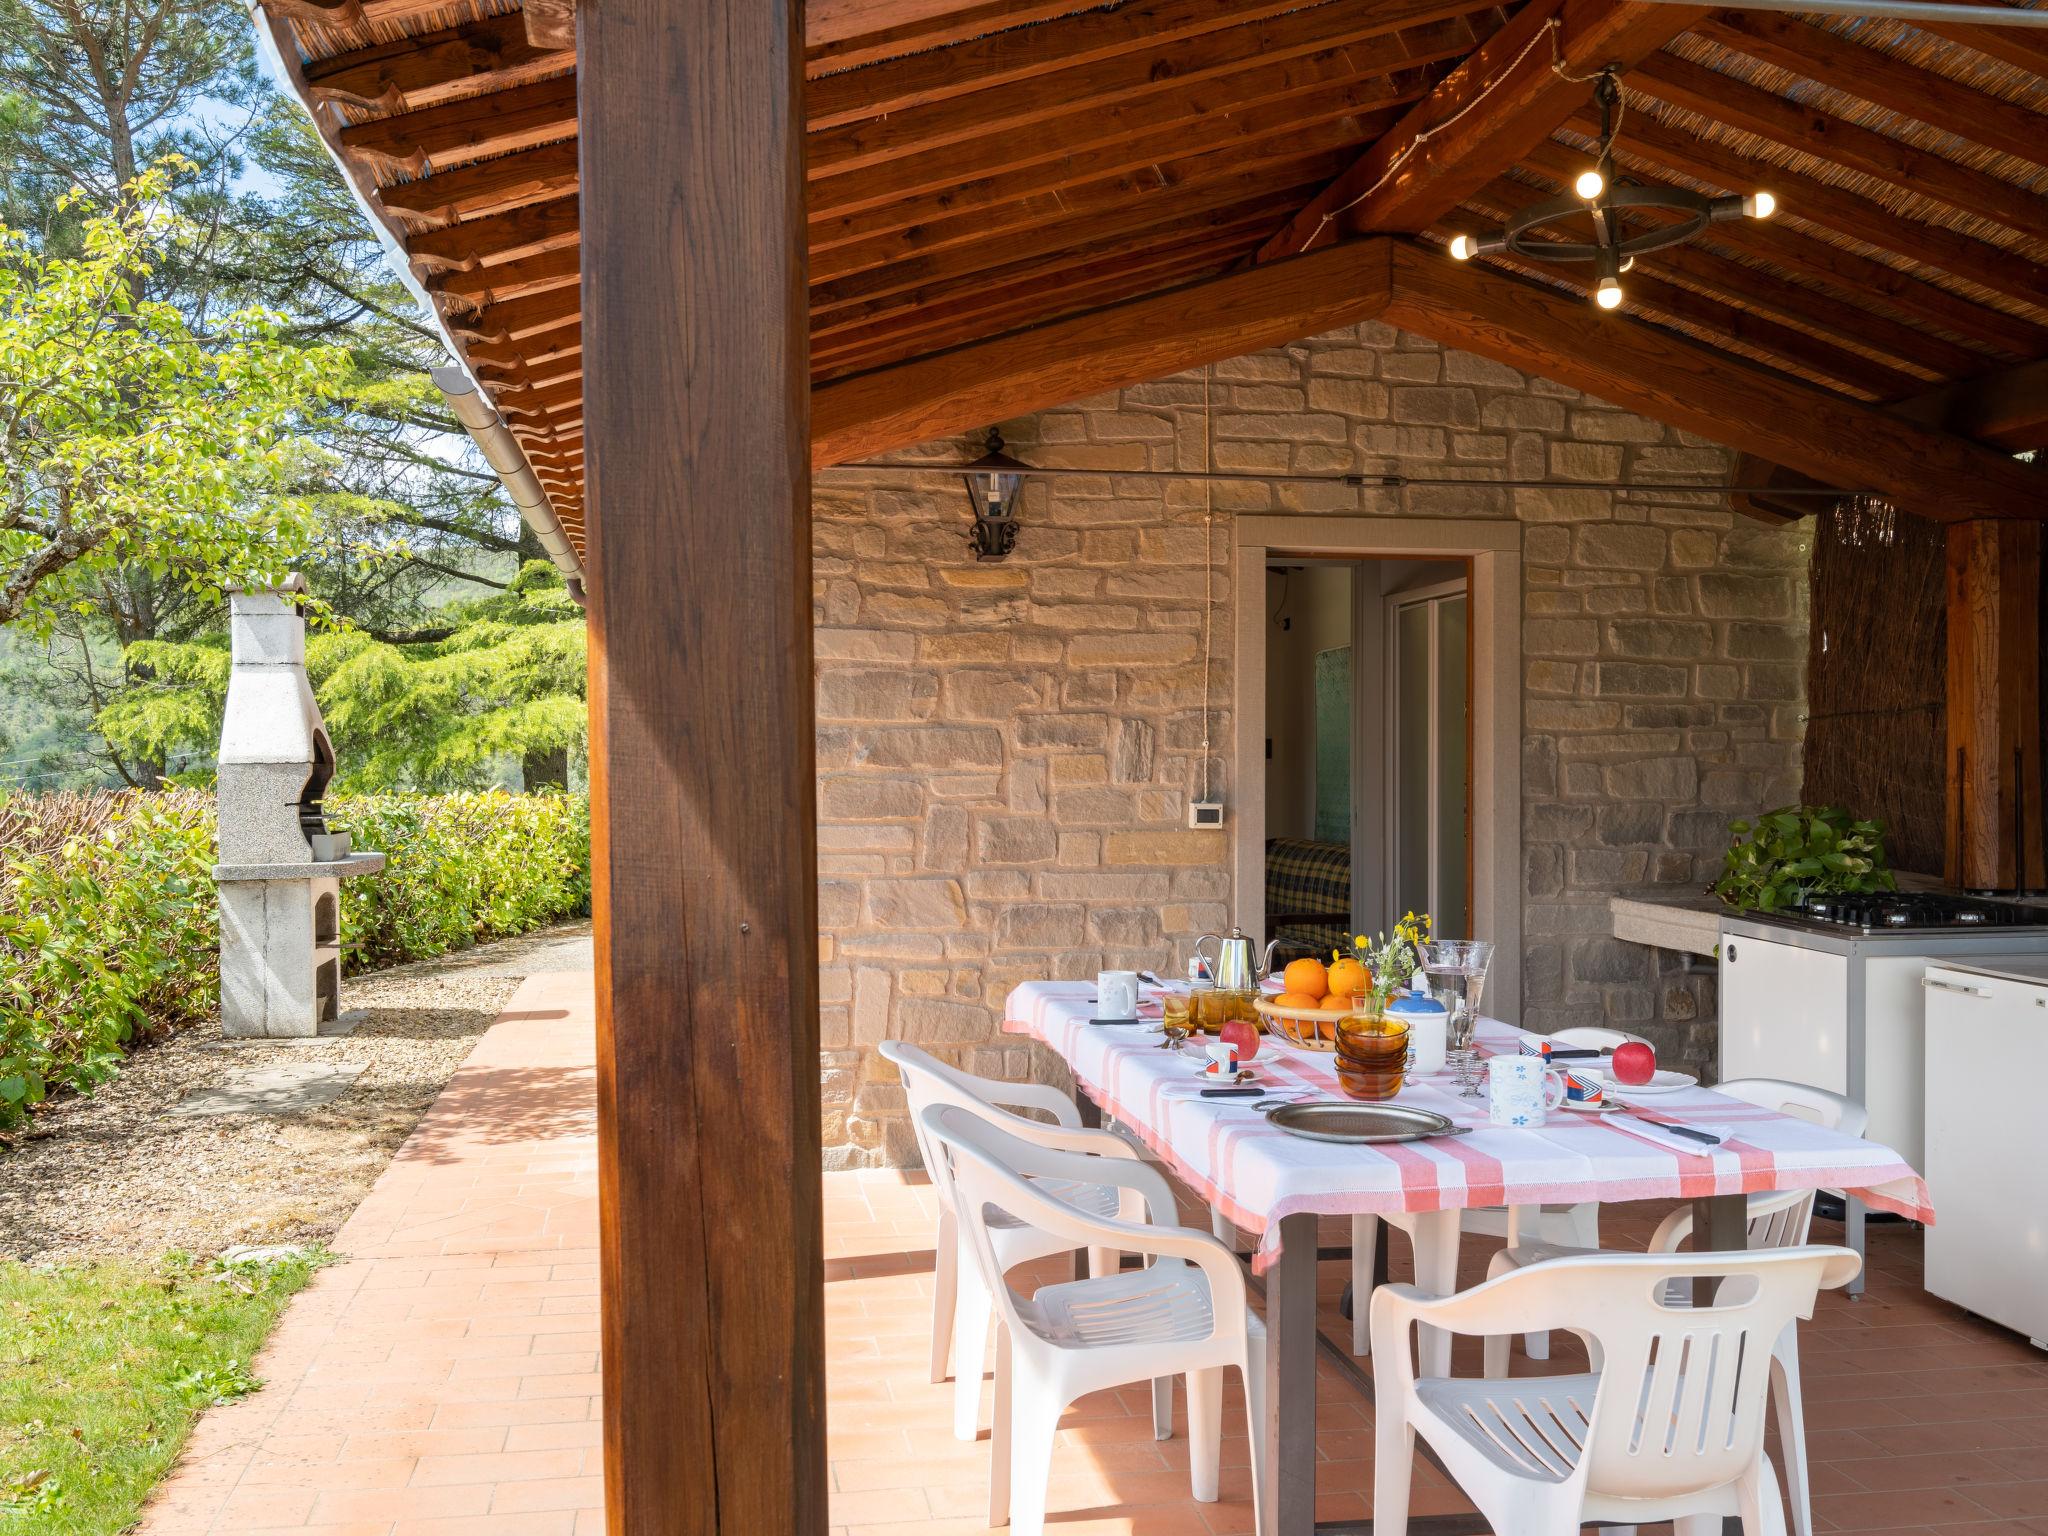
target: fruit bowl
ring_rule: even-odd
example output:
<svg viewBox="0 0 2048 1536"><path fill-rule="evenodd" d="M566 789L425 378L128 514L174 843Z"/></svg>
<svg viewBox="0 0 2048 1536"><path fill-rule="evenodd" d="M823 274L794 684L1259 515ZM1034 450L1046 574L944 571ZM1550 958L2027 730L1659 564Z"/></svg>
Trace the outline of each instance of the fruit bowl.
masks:
<svg viewBox="0 0 2048 1536"><path fill-rule="evenodd" d="M1260 997L1252 1004L1265 1023L1267 1030L1304 1049L1328 1052L1335 1050L1336 1030L1339 1021L1356 1013L1348 998L1342 1005L1307 1007L1278 1004L1274 999Z"/></svg>

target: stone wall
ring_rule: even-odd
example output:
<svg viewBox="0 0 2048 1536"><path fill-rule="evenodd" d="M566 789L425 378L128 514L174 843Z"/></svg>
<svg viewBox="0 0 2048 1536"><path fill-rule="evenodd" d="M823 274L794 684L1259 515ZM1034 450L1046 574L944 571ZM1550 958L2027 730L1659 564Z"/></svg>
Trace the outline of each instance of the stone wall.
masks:
<svg viewBox="0 0 2048 1536"><path fill-rule="evenodd" d="M1524 525L1525 1020L1540 1027L1601 1020L1637 1029L1690 1061L1711 1056L1711 980L1679 973L1676 959L1609 938L1606 897L1622 891L1687 889L1710 879L1731 817L1796 796L1805 642L1805 534L1738 520L1717 494L1641 487L1726 475L1725 451L1566 389L1380 326L1367 326L1001 425L1020 458L1100 473L1028 484L1017 553L1000 565L975 564L965 545L966 495L956 481L845 471L821 474L814 489L824 1068L827 1156L843 1162L911 1160L901 1089L872 1047L890 1036L922 1042L977 1072L1016 1077L1057 1072L1033 1047L999 1034L1002 997L1021 978L1092 975L1101 965L1176 966L1194 937L1226 923L1232 905L1225 833L1186 831L1185 804L1204 774L1231 801L1231 518L1239 514L1516 518ZM1462 482L1362 489L1324 482L1149 480L1129 472L1201 467L1206 397L1215 467L1248 474L1360 472ZM960 463L978 444L935 443L924 456Z"/></svg>

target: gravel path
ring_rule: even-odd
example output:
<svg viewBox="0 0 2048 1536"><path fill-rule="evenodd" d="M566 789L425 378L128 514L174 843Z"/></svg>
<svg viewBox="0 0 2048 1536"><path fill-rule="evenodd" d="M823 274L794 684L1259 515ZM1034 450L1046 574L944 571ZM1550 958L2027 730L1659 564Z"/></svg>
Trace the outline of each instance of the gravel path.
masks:
<svg viewBox="0 0 2048 1536"><path fill-rule="evenodd" d="M0 1151L0 1258L40 1261L114 1255L151 1256L176 1247L205 1256L244 1243L300 1243L328 1238L342 1224L526 973L588 968L588 925L580 923L358 978L345 983L341 1007L364 1018L347 1037L300 1043L223 1043L215 1026L198 1027L135 1053L117 1078L90 1097L67 1100L37 1116L33 1134L10 1153ZM363 1069L350 1086L330 1103L292 1115L234 1114L194 1118L166 1113L189 1092L265 1068L316 1063Z"/></svg>

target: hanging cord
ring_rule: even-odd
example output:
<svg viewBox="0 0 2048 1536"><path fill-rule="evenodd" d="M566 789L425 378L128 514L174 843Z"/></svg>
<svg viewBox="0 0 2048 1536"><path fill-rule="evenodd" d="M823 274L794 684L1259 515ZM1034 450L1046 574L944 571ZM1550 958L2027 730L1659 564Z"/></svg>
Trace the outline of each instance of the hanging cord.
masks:
<svg viewBox="0 0 2048 1536"><path fill-rule="evenodd" d="M1203 641L1201 801L1211 800L1210 756L1211 752L1211 668L1213 613L1213 479L1212 413L1210 389L1213 368L1212 363L1204 368L1203 434L1204 500L1204 558Z"/></svg>
<svg viewBox="0 0 2048 1536"><path fill-rule="evenodd" d="M1311 249L1331 222L1371 197L1390 181L1419 149L1431 139L1449 130L1488 99L1520 66L1546 37L1551 44L1551 71L1567 83L1582 83L1611 72L1606 68L1583 75L1573 75L1566 70L1558 39L1562 22L1552 15L1499 74L1490 81L1468 102L1445 120L1417 133L1391 162L1377 180L1346 203L1326 211L1302 249Z"/></svg>

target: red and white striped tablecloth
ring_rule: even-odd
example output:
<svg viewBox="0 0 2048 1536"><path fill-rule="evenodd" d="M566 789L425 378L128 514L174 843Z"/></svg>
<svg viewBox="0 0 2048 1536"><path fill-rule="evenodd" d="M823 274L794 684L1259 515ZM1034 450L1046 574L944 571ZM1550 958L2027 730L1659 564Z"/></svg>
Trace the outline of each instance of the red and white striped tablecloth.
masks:
<svg viewBox="0 0 2048 1536"><path fill-rule="evenodd" d="M1635 1109L1652 1119L1733 1127L1736 1135L1718 1148L1683 1154L1632 1133L1614 1118L1560 1111L1536 1129L1496 1128L1487 1123L1484 1099L1464 1099L1443 1078L1412 1080L1396 1102L1438 1111L1474 1132L1438 1140L1378 1146L1337 1145L1294 1136L1270 1125L1254 1101L1202 1099L1199 1053L1160 1050L1158 1036L1141 1029L1091 1026L1093 986L1087 982L1027 982L1008 995L1005 1030L1035 1037L1060 1054L1102 1108L1161 1157L1182 1179L1244 1231L1261 1234L1254 1267L1263 1270L1276 1254L1280 1218L1306 1211L1327 1214L1678 1198L1802 1188L1845 1189L1875 1208L1929 1223L1934 1219L1925 1181L1892 1149L1698 1088L1639 1102ZM1328 1054L1301 1050L1268 1036L1254 1061L1268 1085L1341 1097ZM1485 1019L1481 1044L1513 1049L1517 1036L1509 1026Z"/></svg>

